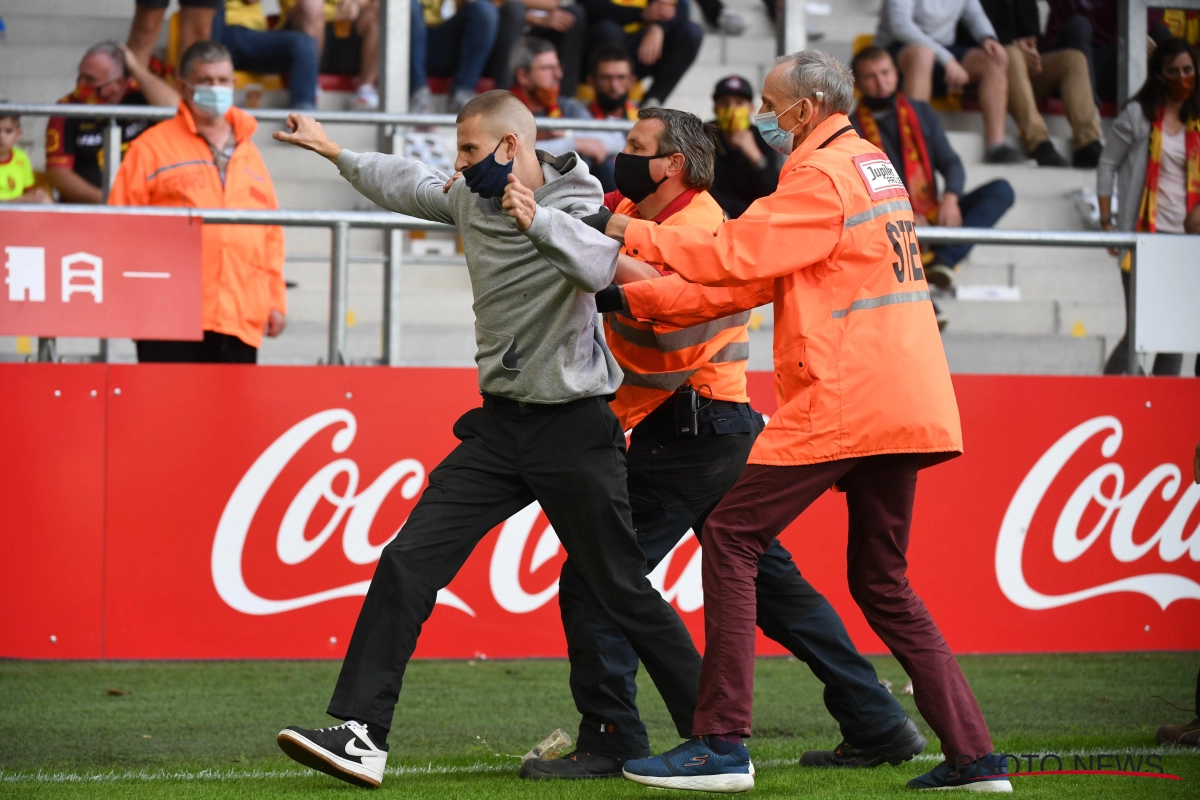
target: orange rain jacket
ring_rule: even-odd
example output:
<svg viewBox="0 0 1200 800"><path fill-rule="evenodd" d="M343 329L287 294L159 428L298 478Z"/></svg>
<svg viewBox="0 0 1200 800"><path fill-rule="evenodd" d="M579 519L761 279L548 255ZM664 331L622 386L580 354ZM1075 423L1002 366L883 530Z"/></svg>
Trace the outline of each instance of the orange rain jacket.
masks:
<svg viewBox="0 0 1200 800"><path fill-rule="evenodd" d="M188 107L182 102L176 116L151 128L134 141L122 163L108 201L110 205L256 209L278 209L274 185L258 150L250 138L258 127L254 118L234 107L227 114L237 143L222 183L209 143L198 134ZM205 225L202 230L202 320L204 329L235 336L255 348L261 345L264 325L271 309L286 313L286 290L283 276L284 238L279 226Z"/></svg>
<svg viewBox="0 0 1200 800"><path fill-rule="evenodd" d="M741 309L731 314L725 311L732 290L694 285L673 274L661 278L625 284L624 290L632 311L628 314L611 312L604 315L606 343L624 371L624 380L610 406L626 430L632 428L686 382L704 397L740 403L747 403L745 371L749 355L748 310ZM679 198L684 205L672 213L670 205L657 224L668 226L694 225L712 234L724 220L724 212L708 192L692 192ZM706 313L698 322L675 320L673 303L682 293L689 298L681 310L687 313L691 305L700 304ZM636 204L623 197L615 208L616 213L637 216ZM636 310L644 305L653 307L653 314L639 314Z"/></svg>
<svg viewBox="0 0 1200 800"><path fill-rule="evenodd" d="M890 453L923 453L925 466L963 452L958 409L919 254L908 196L899 175L881 152L854 133L846 116L838 113L823 121L786 161L776 192L755 202L740 218L724 223L714 235L698 227L662 227L635 220L628 225L624 239L631 256L665 264L690 281L735 287L773 280L775 305L774 356L778 410L754 446L749 464L787 466Z"/></svg>

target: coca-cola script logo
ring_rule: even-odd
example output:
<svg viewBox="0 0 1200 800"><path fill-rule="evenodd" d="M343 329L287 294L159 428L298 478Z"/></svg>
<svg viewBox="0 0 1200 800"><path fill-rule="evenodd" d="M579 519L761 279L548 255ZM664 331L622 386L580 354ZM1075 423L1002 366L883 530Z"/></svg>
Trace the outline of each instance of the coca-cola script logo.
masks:
<svg viewBox="0 0 1200 800"><path fill-rule="evenodd" d="M1184 480L1176 464L1166 463L1153 468L1132 490L1125 494L1125 472L1118 463L1104 463L1089 474L1074 491L1060 512L1053 534L1052 553L1059 563L1073 562L1091 548L1111 522L1110 546L1112 555L1119 563L1134 563L1156 547L1160 558L1168 564L1188 555L1193 562L1200 561L1200 525L1185 539L1185 525L1200 500L1200 486L1189 481L1167 518L1153 535L1143 542L1134 542L1134 526L1148 499L1158 490L1163 501L1174 501ZM1026 580L1022 566L1022 557L1031 523L1049 487L1069 460L1096 434L1107 432L1099 450L1106 459L1113 458L1121 444L1124 432L1120 421L1114 416L1100 416L1080 424L1057 441L1033 466L1012 498L1001 526L995 553L995 569L1000 588L1011 602L1023 608L1037 610L1055 608L1116 592L1141 593L1153 599L1164 610L1175 601L1183 599L1200 600L1200 584L1180 574L1156 572L1127 577L1085 589L1054 595L1036 591ZM1091 530L1081 537L1079 527L1087 510L1095 502L1103 511ZM1105 483L1113 487L1111 494L1104 493Z"/></svg>
<svg viewBox="0 0 1200 800"><path fill-rule="evenodd" d="M398 487L403 499L414 499L424 485L426 470L419 460L406 458L394 463L360 492L361 477L356 462L343 456L320 468L296 494L279 524L275 550L281 564L301 564L320 550L343 524L342 551L348 561L358 566L376 562L389 540L372 546L367 535L385 498ZM288 599L270 599L255 593L247 584L242 570L245 545L253 521L265 496L293 457L321 431L335 424L344 426L332 436L331 449L336 454L345 453L355 439L358 427L355 416L347 409L331 409L309 416L285 432L256 459L238 484L223 510L212 546L211 571L215 589L226 605L251 616L277 614L345 597L366 596L370 581L360 581ZM562 545L550 524L534 535L541 508L535 502L504 521L490 560L489 580L492 597L503 610L517 615L532 612L554 599L558 590L558 580L539 590L527 591L520 578L526 548L534 544L528 568L530 574L556 556ZM703 607L699 547L672 586L664 586L674 556L688 540L686 536L648 577L656 589L685 612ZM317 536L305 538L310 518L322 499L334 507L334 512ZM477 612L455 593L443 587L435 601L475 617ZM334 481L344 474L346 488L340 493L334 489Z"/></svg>

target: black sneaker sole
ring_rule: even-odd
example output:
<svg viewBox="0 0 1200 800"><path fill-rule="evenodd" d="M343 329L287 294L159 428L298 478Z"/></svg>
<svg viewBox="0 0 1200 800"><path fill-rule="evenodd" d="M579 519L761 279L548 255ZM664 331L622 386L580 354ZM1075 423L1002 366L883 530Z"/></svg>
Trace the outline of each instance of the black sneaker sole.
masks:
<svg viewBox="0 0 1200 800"><path fill-rule="evenodd" d="M927 741L911 721L896 739L852 762L844 763L805 763L809 753L802 754L799 762L801 766L812 768L853 769L871 769L886 763L895 766L911 760L925 749Z"/></svg>
<svg viewBox="0 0 1200 800"><path fill-rule="evenodd" d="M529 771L523 764L518 776L523 779L536 780L600 780L620 778L624 775L621 771L607 774L576 774Z"/></svg>
<svg viewBox="0 0 1200 800"><path fill-rule="evenodd" d="M277 737L277 742L283 752L296 762L330 776L363 788L378 788L382 782L371 777L355 773L348 767L338 763L341 759L292 732L284 730Z"/></svg>

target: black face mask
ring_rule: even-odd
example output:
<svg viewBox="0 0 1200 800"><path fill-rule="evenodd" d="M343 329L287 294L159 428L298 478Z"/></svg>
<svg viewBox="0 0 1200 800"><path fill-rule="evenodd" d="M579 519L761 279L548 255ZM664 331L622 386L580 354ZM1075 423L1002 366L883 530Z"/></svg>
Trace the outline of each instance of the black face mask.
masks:
<svg viewBox="0 0 1200 800"><path fill-rule="evenodd" d="M611 114L623 108L627 99L627 93L615 98L610 97L598 91L595 96L597 104L601 110L608 114Z"/></svg>
<svg viewBox="0 0 1200 800"><path fill-rule="evenodd" d="M869 109L873 111L881 111L895 108L896 98L896 93L894 92L886 97L876 98L863 94L862 98L862 103Z"/></svg>
<svg viewBox="0 0 1200 800"><path fill-rule="evenodd" d="M641 202L656 191L666 178L655 182L650 173L650 161L669 156L641 156L622 153L618 153L615 159L614 178L617 189L624 196L636 204Z"/></svg>
<svg viewBox="0 0 1200 800"><path fill-rule="evenodd" d="M502 197L507 185L507 177L512 171L514 159L505 164L498 164L495 158L495 153L504 140L501 140L491 154L475 164L462 170L462 176L470 191L486 199Z"/></svg>

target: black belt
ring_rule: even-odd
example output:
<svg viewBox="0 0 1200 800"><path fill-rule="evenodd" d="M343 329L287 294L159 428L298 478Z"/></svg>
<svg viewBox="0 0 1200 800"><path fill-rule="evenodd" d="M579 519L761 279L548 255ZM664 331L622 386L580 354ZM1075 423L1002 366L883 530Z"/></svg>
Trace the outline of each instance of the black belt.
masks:
<svg viewBox="0 0 1200 800"><path fill-rule="evenodd" d="M594 396L582 398L558 404L521 401L494 395L481 391L485 409L491 407L491 410L518 410L524 412L551 412L568 411L597 401L610 402L615 395Z"/></svg>

